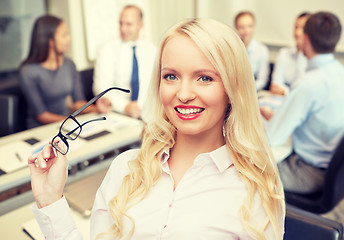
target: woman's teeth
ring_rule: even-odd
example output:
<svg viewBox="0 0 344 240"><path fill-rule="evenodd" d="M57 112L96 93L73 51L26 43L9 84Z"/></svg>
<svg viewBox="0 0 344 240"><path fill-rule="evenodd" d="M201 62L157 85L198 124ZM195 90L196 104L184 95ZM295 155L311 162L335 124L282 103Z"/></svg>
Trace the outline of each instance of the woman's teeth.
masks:
<svg viewBox="0 0 344 240"><path fill-rule="evenodd" d="M189 115L199 113L203 111L205 109L201 108L176 108L177 111L181 114L185 115Z"/></svg>

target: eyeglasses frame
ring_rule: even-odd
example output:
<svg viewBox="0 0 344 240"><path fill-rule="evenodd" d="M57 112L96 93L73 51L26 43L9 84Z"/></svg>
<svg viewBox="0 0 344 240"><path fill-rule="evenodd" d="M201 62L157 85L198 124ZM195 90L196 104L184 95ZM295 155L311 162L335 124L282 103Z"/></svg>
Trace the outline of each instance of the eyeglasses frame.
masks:
<svg viewBox="0 0 344 240"><path fill-rule="evenodd" d="M105 90L94 97L86 103L81 107L72 113L64 120L60 126L58 134L54 136L51 143L52 147L62 154L66 155L69 149L69 143L68 145L67 139L71 140L75 140L80 134L82 130L82 126L90 122L95 121L102 120L106 120L106 117L102 117L94 119L87 121L82 124L81 124L77 121L75 117L88 107L95 102L106 93L111 90L119 90L128 93L130 92L130 90L117 87L112 87ZM76 129L80 128L80 130L77 135L73 138L64 135L61 130L62 130L64 124L68 119L72 119L77 125L77 127L68 133L73 133ZM61 152L58 148L54 146L54 141L58 136L64 143L67 147L67 149L65 152Z"/></svg>

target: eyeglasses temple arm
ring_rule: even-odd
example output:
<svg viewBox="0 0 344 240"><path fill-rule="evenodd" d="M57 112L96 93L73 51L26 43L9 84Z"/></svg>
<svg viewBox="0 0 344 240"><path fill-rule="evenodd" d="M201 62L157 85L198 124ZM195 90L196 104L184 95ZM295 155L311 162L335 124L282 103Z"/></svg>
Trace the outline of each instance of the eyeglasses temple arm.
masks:
<svg viewBox="0 0 344 240"><path fill-rule="evenodd" d="M94 97L89 101L77 110L70 115L74 117L77 115L88 107L95 102L106 93L111 90L119 90L128 93L130 92L130 90L117 87L112 87L105 90Z"/></svg>
<svg viewBox="0 0 344 240"><path fill-rule="evenodd" d="M106 117L102 117L98 118L87 121L80 125L80 127L81 127L88 123L95 121L106 120ZM66 135L70 135L74 133L79 127L79 126L77 127L71 131L66 134Z"/></svg>

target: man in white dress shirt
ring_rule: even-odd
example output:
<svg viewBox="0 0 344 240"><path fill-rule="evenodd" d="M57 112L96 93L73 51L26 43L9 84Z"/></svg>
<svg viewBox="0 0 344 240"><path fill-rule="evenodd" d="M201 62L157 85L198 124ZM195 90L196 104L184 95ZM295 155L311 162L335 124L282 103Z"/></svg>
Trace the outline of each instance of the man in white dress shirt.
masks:
<svg viewBox="0 0 344 240"><path fill-rule="evenodd" d="M137 97L133 99L131 94L118 92L114 93L109 93L105 96L97 101L97 104L107 108L107 112L113 110L137 118L142 117L141 114L147 94L156 52L156 48L151 42L139 39L140 33L143 26L143 14L141 9L134 5L127 5L121 10L119 25L121 40L114 40L107 43L103 46L98 53L95 65L93 91L95 95L107 88L115 86L130 89L132 94L134 92L131 86L134 57L138 67L137 71L139 85Z"/></svg>
<svg viewBox="0 0 344 240"><path fill-rule="evenodd" d="M270 86L270 92L263 93L259 100L261 108L261 112L265 119L269 120L273 116L274 112L280 106L286 95L298 84L300 78L301 79L306 70L307 65L308 61L306 57L302 51L303 35L303 29L306 22L310 15L309 13L305 12L300 14L297 18L295 22L294 28L294 32L295 46L289 46L281 48L277 56L272 74L272 78Z"/></svg>
<svg viewBox="0 0 344 240"><path fill-rule="evenodd" d="M258 41L253 38L255 27L255 19L254 14L248 11L244 11L237 14L235 18L235 27L239 35L246 47L248 55L250 61L256 84L257 91L261 90L267 87L268 82L269 68L269 54L268 49L265 45Z"/></svg>

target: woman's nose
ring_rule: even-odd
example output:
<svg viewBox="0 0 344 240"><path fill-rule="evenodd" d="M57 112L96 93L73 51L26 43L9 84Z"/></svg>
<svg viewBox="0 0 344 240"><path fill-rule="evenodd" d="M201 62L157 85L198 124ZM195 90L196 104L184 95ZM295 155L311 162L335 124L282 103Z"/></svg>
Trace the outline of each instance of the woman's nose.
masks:
<svg viewBox="0 0 344 240"><path fill-rule="evenodd" d="M194 90L192 86L192 83L190 83L187 81L181 81L180 87L179 88L177 94L178 99L183 103L186 103L195 99L196 97L195 91Z"/></svg>

